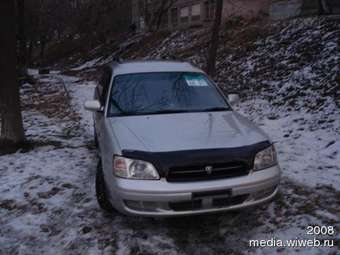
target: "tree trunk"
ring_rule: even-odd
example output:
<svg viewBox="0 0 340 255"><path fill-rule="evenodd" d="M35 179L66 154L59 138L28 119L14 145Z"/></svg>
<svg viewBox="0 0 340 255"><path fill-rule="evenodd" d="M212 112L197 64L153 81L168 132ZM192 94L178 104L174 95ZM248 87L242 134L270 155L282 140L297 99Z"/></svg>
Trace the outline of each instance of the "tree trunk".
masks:
<svg viewBox="0 0 340 255"><path fill-rule="evenodd" d="M18 60L18 64L21 69L25 68L26 66L26 60L27 52L26 45L25 16L25 0L17 0L17 5L18 15L17 13L18 19L18 37L19 41Z"/></svg>
<svg viewBox="0 0 340 255"><path fill-rule="evenodd" d="M223 0L217 0L217 2L215 14L215 18L213 26L210 44L210 48L209 48L207 65L206 70L207 74L208 74L212 77L214 77L216 72L216 63L217 53L219 41L219 35L221 23L223 6Z"/></svg>
<svg viewBox="0 0 340 255"><path fill-rule="evenodd" d="M144 0L144 14L145 26L148 30L149 29L150 23L149 9L148 2L147 0Z"/></svg>
<svg viewBox="0 0 340 255"><path fill-rule="evenodd" d="M0 0L0 26L1 30L0 45L1 56L0 61L0 76L1 78L0 95L1 131L1 140L5 140L14 143L19 143L25 140L21 111L20 103L19 86L17 80L17 75L16 66L17 62L16 57L16 24L15 1L11 0Z"/></svg>
<svg viewBox="0 0 340 255"><path fill-rule="evenodd" d="M164 15L168 15L168 10L173 6L174 2L174 0L162 0L159 4L158 8L157 9L153 14L153 17L150 23L149 31L153 31L153 28L156 32L157 31L159 30L162 24L162 21L164 17ZM156 0L158 1L160 0Z"/></svg>
<svg viewBox="0 0 340 255"><path fill-rule="evenodd" d="M318 14L321 15L330 14L332 11L330 6L327 0L318 0Z"/></svg>
<svg viewBox="0 0 340 255"><path fill-rule="evenodd" d="M33 41L32 43L32 39L29 43L29 46L27 54L27 61L26 61L28 66L31 66L32 64L32 57L34 46Z"/></svg>
<svg viewBox="0 0 340 255"><path fill-rule="evenodd" d="M165 13L165 6L168 0L163 0L160 5L160 7L157 13L156 24L155 23L156 29L157 32L160 29L162 22L163 17Z"/></svg>
<svg viewBox="0 0 340 255"><path fill-rule="evenodd" d="M46 43L44 36L42 36L40 40L40 63L43 64L44 60L45 51Z"/></svg>

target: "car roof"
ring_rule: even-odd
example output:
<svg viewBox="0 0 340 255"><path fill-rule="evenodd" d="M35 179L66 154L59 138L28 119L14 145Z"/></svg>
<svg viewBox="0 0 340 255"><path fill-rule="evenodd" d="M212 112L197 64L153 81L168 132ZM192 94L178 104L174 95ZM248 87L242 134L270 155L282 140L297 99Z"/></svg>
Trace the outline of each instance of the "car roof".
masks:
<svg viewBox="0 0 340 255"><path fill-rule="evenodd" d="M141 60L139 61L134 61L116 62L110 65L113 71L113 75L129 74L136 73L164 72L192 72L205 73L200 69L195 67L191 64L187 62L174 61L154 60Z"/></svg>

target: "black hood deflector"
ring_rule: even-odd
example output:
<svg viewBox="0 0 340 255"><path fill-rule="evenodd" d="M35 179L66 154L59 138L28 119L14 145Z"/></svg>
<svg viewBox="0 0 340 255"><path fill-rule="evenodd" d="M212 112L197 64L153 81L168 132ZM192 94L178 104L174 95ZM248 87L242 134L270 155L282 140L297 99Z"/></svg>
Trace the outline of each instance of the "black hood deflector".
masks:
<svg viewBox="0 0 340 255"><path fill-rule="evenodd" d="M202 164L207 165L215 163L222 163L238 161L246 163L250 170L253 166L254 156L260 151L268 148L272 144L268 141L266 141L247 146L232 148L207 149L197 150L191 150L167 152L151 152L128 150L123 150L121 155L130 158L146 161L152 163L156 168L161 176L162 177L166 177L168 172L171 167L180 167L194 165L200 165Z"/></svg>

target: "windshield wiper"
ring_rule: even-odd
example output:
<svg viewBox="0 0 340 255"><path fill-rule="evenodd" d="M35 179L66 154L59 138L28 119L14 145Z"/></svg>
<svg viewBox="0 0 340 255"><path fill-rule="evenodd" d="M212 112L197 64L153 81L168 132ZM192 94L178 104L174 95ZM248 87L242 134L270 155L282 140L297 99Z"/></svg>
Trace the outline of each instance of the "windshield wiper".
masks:
<svg viewBox="0 0 340 255"><path fill-rule="evenodd" d="M202 112L207 112L222 111L228 111L232 110L228 107L213 107L211 108L203 109Z"/></svg>
<svg viewBox="0 0 340 255"><path fill-rule="evenodd" d="M167 109L165 110L161 110L153 112L145 113L148 114L167 114L178 113L182 113L191 112L188 110L179 110L171 109Z"/></svg>
<svg viewBox="0 0 340 255"><path fill-rule="evenodd" d="M127 115L130 113L122 109L118 102L116 100L112 99L111 98L111 103L119 110L122 115Z"/></svg>
<svg viewBox="0 0 340 255"><path fill-rule="evenodd" d="M151 112L141 112L125 111L121 111L121 115L124 116L128 116L147 115L168 114L185 113L204 112L223 111L228 111L231 109L227 107L212 107L214 108L210 108L199 110L191 110L193 109L188 110L172 109L168 109Z"/></svg>
<svg viewBox="0 0 340 255"><path fill-rule="evenodd" d="M182 113L186 113L203 112L221 111L228 111L231 109L227 107L212 107L214 108L209 108L200 110L196 110L190 109L191 110L169 109L161 110L153 112L147 112L143 113L144 115L161 114L169 114Z"/></svg>
<svg viewBox="0 0 340 255"><path fill-rule="evenodd" d="M159 110L161 111L149 112L143 112L125 111L120 111L120 116L131 116L148 115L167 114L184 113L189 112L191 111L183 110Z"/></svg>

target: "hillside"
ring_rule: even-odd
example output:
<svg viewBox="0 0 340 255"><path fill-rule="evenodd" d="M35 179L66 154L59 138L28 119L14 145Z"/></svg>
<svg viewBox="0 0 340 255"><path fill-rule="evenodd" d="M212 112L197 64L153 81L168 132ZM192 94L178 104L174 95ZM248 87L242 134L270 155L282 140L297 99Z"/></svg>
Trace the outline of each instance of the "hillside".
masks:
<svg viewBox="0 0 340 255"><path fill-rule="evenodd" d="M273 105L284 106L288 109L298 110L306 106L310 112L323 111L331 100L340 106L340 92L339 87L340 79L339 70L340 56L339 49L340 23L338 19L324 18L311 18L303 19L299 18L289 21L281 21L269 23L262 21L247 23L239 21L230 22L223 27L218 57L218 75L216 79L221 87L228 91L239 91L244 98L250 98L255 94L269 100ZM209 37L208 29L194 29L185 31L178 31L171 34L167 33L149 34L138 34L118 46L116 44L111 48L107 45L99 46L88 55L94 59L80 66L82 70L108 62L112 60L112 54L119 54L124 59L176 59L189 61L198 66L204 68ZM272 91L278 92L276 96L271 95ZM103 52L111 52L109 56Z"/></svg>

